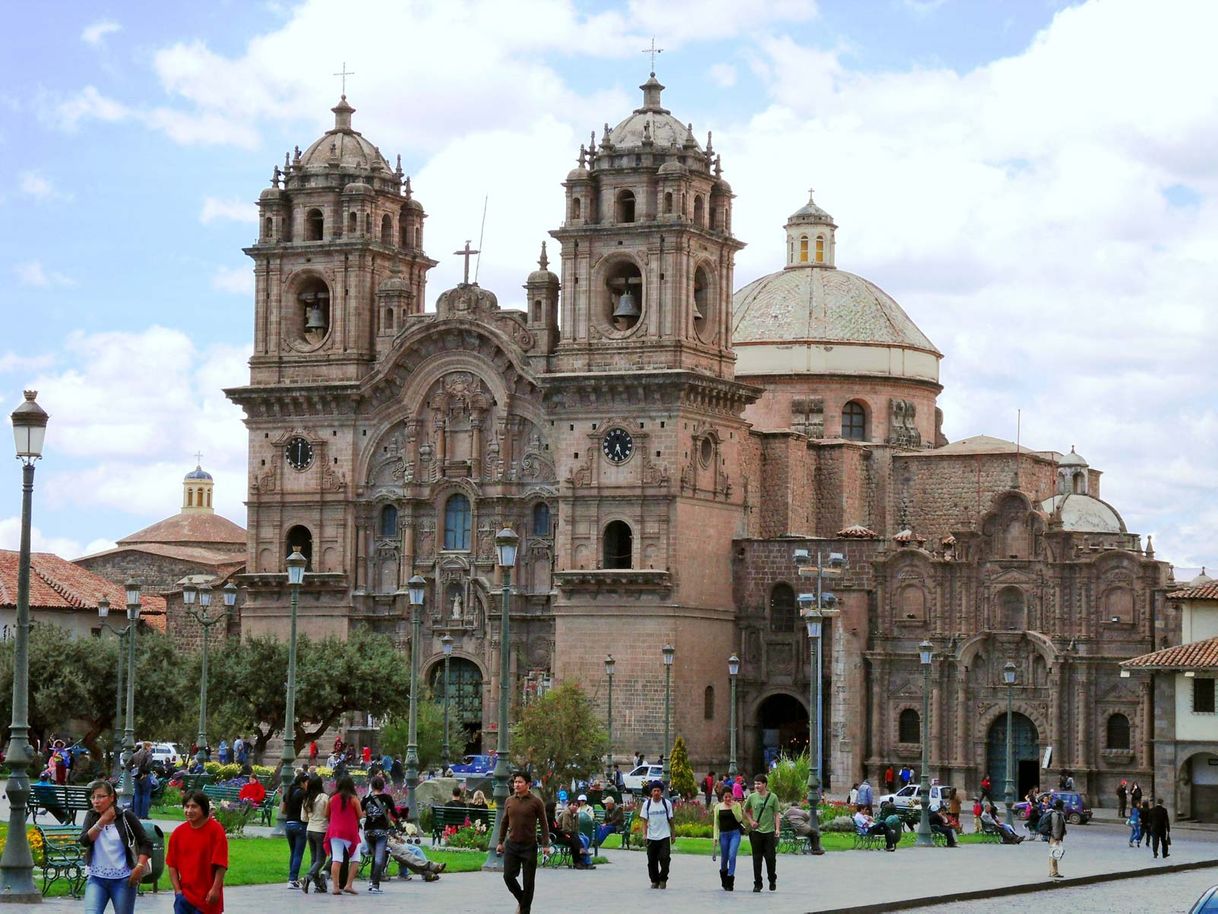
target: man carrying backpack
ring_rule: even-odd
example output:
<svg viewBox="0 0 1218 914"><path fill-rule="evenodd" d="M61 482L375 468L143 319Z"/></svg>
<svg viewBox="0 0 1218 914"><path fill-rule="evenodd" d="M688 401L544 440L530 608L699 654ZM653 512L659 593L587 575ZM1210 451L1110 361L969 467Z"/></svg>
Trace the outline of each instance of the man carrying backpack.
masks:
<svg viewBox="0 0 1218 914"><path fill-rule="evenodd" d="M1047 832L1049 847L1049 876L1053 879L1065 878L1059 873L1058 862L1064 854L1064 839L1066 832L1066 826L1063 800L1056 799L1050 810L1044 818L1048 820Z"/></svg>
<svg viewBox="0 0 1218 914"><path fill-rule="evenodd" d="M381 894L380 881L387 863L388 835L391 822L396 822L398 818L392 800L384 794L385 783L383 777L377 775L370 779L370 792L364 801L364 822L365 838L370 854L373 858L372 870L368 890L369 894Z"/></svg>

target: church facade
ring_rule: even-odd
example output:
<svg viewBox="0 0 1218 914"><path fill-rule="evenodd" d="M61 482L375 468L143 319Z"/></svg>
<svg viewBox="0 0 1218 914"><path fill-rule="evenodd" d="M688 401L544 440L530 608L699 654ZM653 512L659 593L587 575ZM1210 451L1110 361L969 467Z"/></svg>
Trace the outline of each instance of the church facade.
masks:
<svg viewBox="0 0 1218 914"><path fill-rule="evenodd" d="M807 747L809 644L799 617L795 549L844 554L847 568L834 586L842 612L825 627L823 683L827 778L839 792L866 773L920 757L922 680L917 644L932 640L931 765L939 777L972 790L986 771L999 782L1006 761L995 754L1007 707L1002 665L1016 662L1017 783L1032 787L1045 749L1087 789L1105 791L1123 775L1150 779L1150 695L1119 677L1118 662L1158 647L1176 623L1163 598L1169 571L1099 496L1100 474L1075 453L1038 452L986 437L946 443L937 406L941 354L886 292L837 266L836 224L811 200L790 217L777 272L735 290L731 190L709 136L705 144L663 105L661 84L651 76L639 107L585 148L564 182L564 221L552 231L556 272L544 246L518 311L466 278L425 312L424 210L404 173L354 128L345 96L334 109L335 128L285 162L261 197L259 239L246 250L255 263L255 338L248 385L227 393L245 412L249 438L248 538L240 623L244 632L286 632L289 601L283 558L297 546L310 561L299 608L302 631L340 634L362 624L408 647L407 579L427 579L422 650L424 676L438 688L443 634L453 636L454 698L468 747L491 746L500 676L508 675L520 701L558 681L579 680L602 706L607 699L603 660L613 654L615 754L662 752L665 698L664 644L671 645L672 734L685 736L694 764L721 768L728 758L728 655L739 654L739 765L750 771L775 751ZM512 583L510 669L499 669L500 579L492 539L506 525L521 537Z"/></svg>

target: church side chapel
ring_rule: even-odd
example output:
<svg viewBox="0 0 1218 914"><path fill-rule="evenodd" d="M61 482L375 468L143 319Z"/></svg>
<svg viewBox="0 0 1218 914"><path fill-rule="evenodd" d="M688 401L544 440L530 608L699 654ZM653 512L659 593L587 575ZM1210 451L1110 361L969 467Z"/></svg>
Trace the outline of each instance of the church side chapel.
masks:
<svg viewBox="0 0 1218 914"><path fill-rule="evenodd" d="M1151 780L1151 698L1145 685L1119 677L1119 662L1165 645L1179 627L1165 596L1170 570L1099 495L1101 474L1073 451L1037 451L985 435L948 443L938 407L940 352L887 292L836 265L850 254L831 215L810 197L772 240L777 271L734 289L733 192L709 132L703 141L666 106L654 72L643 84L641 106L589 138L562 184L565 214L524 281L520 309L501 308L496 294L471 282L467 241L464 280L426 309L426 274L437 262L424 251L426 212L403 171L357 130L345 95L333 109L335 126L306 149L287 154L259 199L260 235L246 251L255 267L255 338L248 385L226 392L244 411L249 435L248 549L241 623L244 633L287 632L289 597L283 558L296 546L309 561L299 609L301 631L321 635L366 626L409 650L408 579L427 580L421 650L424 677L434 684L443 667L442 636L453 637L452 670L466 752L492 746L501 676L521 701L559 681L578 681L604 706L603 657L615 656L614 732L618 754L663 752L664 644L674 646L672 734L685 737L694 767L722 765L728 754L728 655L739 654L739 758L744 771L808 746L810 648L797 605L809 582L797 572L795 549L841 553L846 567L834 587L841 612L825 624L822 686L826 787L840 793L864 775L921 758L922 675L918 644L933 643L930 733L933 774L972 793L983 776L1005 779L1006 663L1017 666L1013 705L1018 789L1047 782L1038 765L1046 749L1095 800L1124 776ZM510 669L499 666L499 587L493 536L507 526L521 538L512 580Z"/></svg>

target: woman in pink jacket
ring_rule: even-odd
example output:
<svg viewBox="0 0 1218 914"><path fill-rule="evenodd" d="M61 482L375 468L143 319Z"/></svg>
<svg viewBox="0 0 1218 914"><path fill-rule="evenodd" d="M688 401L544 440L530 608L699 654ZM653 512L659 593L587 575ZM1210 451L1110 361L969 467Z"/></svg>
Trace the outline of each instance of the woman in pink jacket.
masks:
<svg viewBox="0 0 1218 914"><path fill-rule="evenodd" d="M332 859L332 885L331 894L357 894L354 885L359 869L360 851L359 822L363 815L361 804L355 790L353 779L347 774L337 780L336 790L327 809L329 823L325 837ZM340 873L345 856L349 856L348 875L346 885L340 887Z"/></svg>

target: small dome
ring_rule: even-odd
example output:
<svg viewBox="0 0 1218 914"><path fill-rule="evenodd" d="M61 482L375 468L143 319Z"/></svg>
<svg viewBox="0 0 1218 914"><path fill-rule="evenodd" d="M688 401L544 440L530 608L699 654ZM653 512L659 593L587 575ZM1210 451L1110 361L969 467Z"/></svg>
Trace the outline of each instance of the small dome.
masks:
<svg viewBox="0 0 1218 914"><path fill-rule="evenodd" d="M273 187L263 189L260 195L260 201L282 201L284 194L281 189Z"/></svg>
<svg viewBox="0 0 1218 914"><path fill-rule="evenodd" d="M661 105L661 94L664 88L653 75L641 86L644 96L644 103L611 131L609 137L610 145L615 148L633 148L642 146L646 143L656 147L696 150L700 152L701 148L693 136L689 127L671 115L670 111Z"/></svg>
<svg viewBox="0 0 1218 914"><path fill-rule="evenodd" d="M399 273L395 271L378 286L378 294L395 293L406 293L410 291L410 285L403 279Z"/></svg>
<svg viewBox="0 0 1218 914"><path fill-rule="evenodd" d="M353 182L346 185L344 189L344 194L353 195L371 194L374 190L371 186L363 182Z"/></svg>
<svg viewBox="0 0 1218 914"><path fill-rule="evenodd" d="M423 204L413 197L405 203L405 207L413 211L424 212Z"/></svg>
<svg viewBox="0 0 1218 914"><path fill-rule="evenodd" d="M657 174L662 175L686 175L690 172L687 168L676 161L668 161L658 169Z"/></svg>
<svg viewBox="0 0 1218 914"><path fill-rule="evenodd" d="M1076 453L1073 444L1070 453L1066 454L1059 458L1057 462L1059 466L1067 466L1088 467L1089 465L1085 459Z"/></svg>
<svg viewBox="0 0 1218 914"><path fill-rule="evenodd" d="M582 181L586 181L590 179L590 174L586 167L578 167L571 170L566 177L566 182Z"/></svg>
<svg viewBox="0 0 1218 914"><path fill-rule="evenodd" d="M1051 517L1060 517L1061 526L1065 531L1100 533L1127 533L1125 525L1119 514L1107 503L1088 495L1072 494L1056 495L1040 504L1041 510Z"/></svg>
<svg viewBox="0 0 1218 914"><path fill-rule="evenodd" d="M527 281L529 285L536 284L559 284L558 276L548 269L549 262L546 249L546 244L543 240L538 263L538 269L530 273Z"/></svg>
<svg viewBox="0 0 1218 914"><path fill-rule="evenodd" d="M197 480L213 480L212 475L207 472L202 470L200 465L197 465L195 469L187 473L184 478L184 481Z"/></svg>
<svg viewBox="0 0 1218 914"><path fill-rule="evenodd" d="M813 201L813 192L810 188L808 202L789 217L788 224L821 224L834 225L831 215Z"/></svg>
<svg viewBox="0 0 1218 914"><path fill-rule="evenodd" d="M344 170L381 170L391 172L392 168L375 146L351 127L351 116L356 109L349 105L344 95L332 110L335 115L335 126L316 141L302 154L296 165L301 168L322 168L337 167Z"/></svg>
<svg viewBox="0 0 1218 914"><path fill-rule="evenodd" d="M1200 573L1189 582L1189 587L1200 587L1207 584L1213 583L1214 579L1207 575L1205 567L1203 566Z"/></svg>

